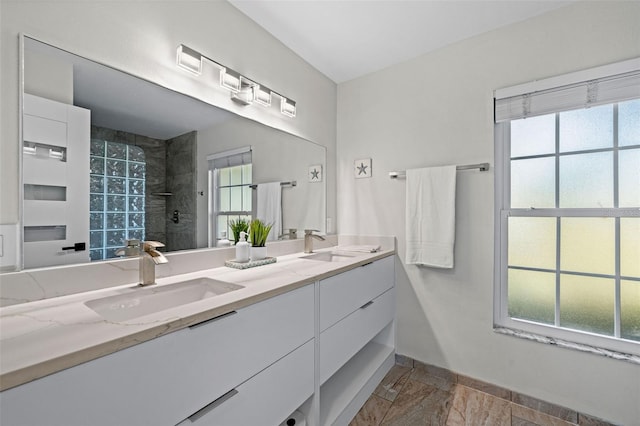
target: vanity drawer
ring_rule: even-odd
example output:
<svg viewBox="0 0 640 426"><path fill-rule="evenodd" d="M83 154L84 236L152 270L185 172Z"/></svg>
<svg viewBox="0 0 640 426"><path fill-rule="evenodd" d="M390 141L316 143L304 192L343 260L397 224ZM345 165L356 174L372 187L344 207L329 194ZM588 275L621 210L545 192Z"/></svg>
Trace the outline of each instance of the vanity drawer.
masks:
<svg viewBox="0 0 640 426"><path fill-rule="evenodd" d="M277 425L283 421L306 400L314 393L314 341L313 339L258 374L240 385L230 390L222 397L214 401L179 424L179 426L195 425L200 426L209 425L213 426L230 425Z"/></svg>
<svg viewBox="0 0 640 426"><path fill-rule="evenodd" d="M371 301L367 302L361 307L331 327L322 332L320 336L320 381L321 385L382 330L386 326L394 319L395 309L395 289L391 288Z"/></svg>
<svg viewBox="0 0 640 426"><path fill-rule="evenodd" d="M333 277L320 281L320 330L323 331L356 310L364 304L393 287L395 279L394 272L394 257L390 256Z"/></svg>
<svg viewBox="0 0 640 426"><path fill-rule="evenodd" d="M314 337L314 288L310 285L247 307L197 326L180 330L17 387L1 393L0 424L17 425L96 425L174 425L256 374Z"/></svg>

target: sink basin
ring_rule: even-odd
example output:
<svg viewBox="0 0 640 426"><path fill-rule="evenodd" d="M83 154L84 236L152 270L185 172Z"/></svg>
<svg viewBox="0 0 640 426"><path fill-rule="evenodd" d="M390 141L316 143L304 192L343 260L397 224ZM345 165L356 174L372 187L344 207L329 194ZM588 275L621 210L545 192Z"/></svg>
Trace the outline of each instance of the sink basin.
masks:
<svg viewBox="0 0 640 426"><path fill-rule="evenodd" d="M331 252L318 252L310 255L301 257L301 259L320 261L327 262L343 262L352 260L356 256L341 253Z"/></svg>
<svg viewBox="0 0 640 426"><path fill-rule="evenodd" d="M243 288L243 286L207 278L198 278L173 284L161 285L145 288L138 288L128 289L126 293L96 299L85 302L85 305L107 320L116 322L129 320L182 305L213 297Z"/></svg>

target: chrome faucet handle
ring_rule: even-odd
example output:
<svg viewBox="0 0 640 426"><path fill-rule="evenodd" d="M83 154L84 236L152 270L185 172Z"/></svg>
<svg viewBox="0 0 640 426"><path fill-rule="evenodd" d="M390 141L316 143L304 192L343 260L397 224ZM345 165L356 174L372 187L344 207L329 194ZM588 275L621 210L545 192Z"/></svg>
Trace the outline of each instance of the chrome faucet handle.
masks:
<svg viewBox="0 0 640 426"><path fill-rule="evenodd" d="M309 235L313 233L314 232L320 232L320 230L314 229L305 229L304 232L305 230L305 235Z"/></svg>
<svg viewBox="0 0 640 426"><path fill-rule="evenodd" d="M157 248L164 247L166 246L162 243L157 241L146 241L142 242L144 252L145 251L155 250Z"/></svg>

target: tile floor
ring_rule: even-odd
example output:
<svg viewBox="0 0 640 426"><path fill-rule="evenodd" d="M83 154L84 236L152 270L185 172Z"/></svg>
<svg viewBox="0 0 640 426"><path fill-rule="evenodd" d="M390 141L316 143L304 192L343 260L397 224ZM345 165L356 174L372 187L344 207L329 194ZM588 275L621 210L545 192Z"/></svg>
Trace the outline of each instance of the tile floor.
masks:
<svg viewBox="0 0 640 426"><path fill-rule="evenodd" d="M608 423L563 407L548 403L486 383L454 373L448 370L412 361L409 365L396 364L390 371L352 421L349 426L419 426L432 425L455 426L567 426L571 425L598 426L611 426Z"/></svg>

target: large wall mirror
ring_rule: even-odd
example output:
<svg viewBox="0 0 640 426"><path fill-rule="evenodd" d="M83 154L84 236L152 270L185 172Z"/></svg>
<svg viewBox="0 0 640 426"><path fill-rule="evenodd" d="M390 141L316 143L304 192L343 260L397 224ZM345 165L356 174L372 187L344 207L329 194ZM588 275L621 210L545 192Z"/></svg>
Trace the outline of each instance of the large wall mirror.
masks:
<svg viewBox="0 0 640 426"><path fill-rule="evenodd" d="M281 228L271 236L276 239L291 229L326 229L326 185L322 175L326 162L326 150L323 146L262 124L29 37L24 37L23 157L23 266L29 268L97 261L114 258L127 239L157 240L165 244L168 251L213 247L229 230L230 220L257 218L279 223Z"/></svg>

